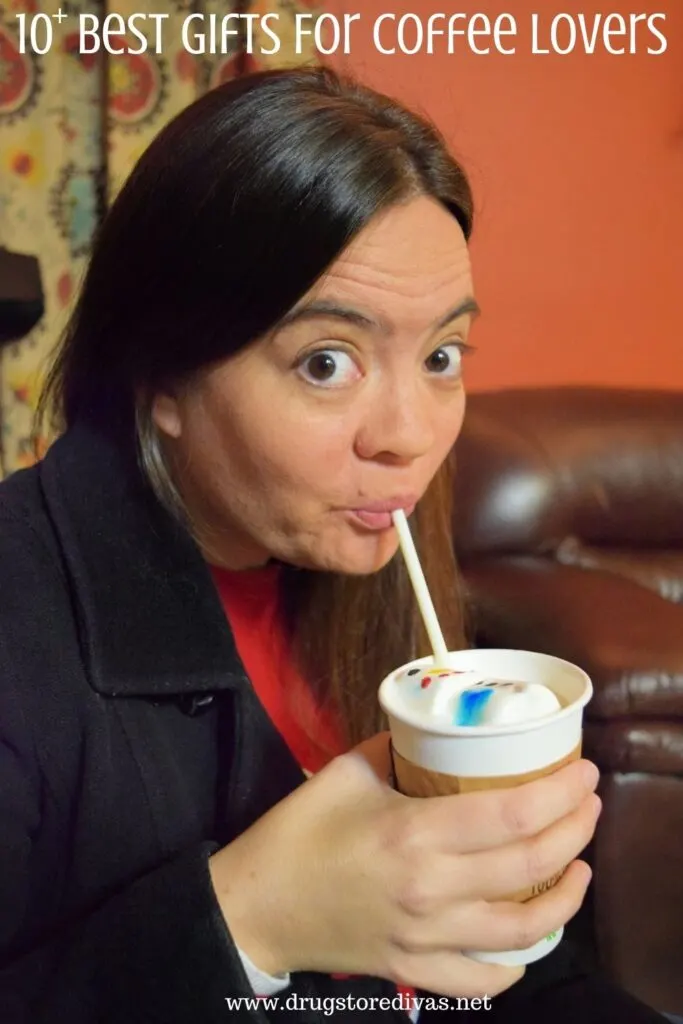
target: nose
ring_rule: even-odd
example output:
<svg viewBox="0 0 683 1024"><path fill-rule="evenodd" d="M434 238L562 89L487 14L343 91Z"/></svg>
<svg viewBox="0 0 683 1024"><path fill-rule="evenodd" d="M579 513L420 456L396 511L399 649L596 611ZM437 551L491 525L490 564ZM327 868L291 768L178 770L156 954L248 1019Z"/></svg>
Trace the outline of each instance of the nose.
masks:
<svg viewBox="0 0 683 1024"><path fill-rule="evenodd" d="M401 462L411 462L426 454L436 441L434 397L417 387L409 388L386 388L369 403L357 432L355 448L357 456L366 459L384 459Z"/></svg>

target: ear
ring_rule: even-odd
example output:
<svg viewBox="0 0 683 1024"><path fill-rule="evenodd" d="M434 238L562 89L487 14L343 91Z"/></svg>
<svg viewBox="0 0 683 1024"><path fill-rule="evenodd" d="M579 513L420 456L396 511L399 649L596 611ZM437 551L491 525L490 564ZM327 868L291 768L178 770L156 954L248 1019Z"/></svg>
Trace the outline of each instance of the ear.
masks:
<svg viewBox="0 0 683 1024"><path fill-rule="evenodd" d="M152 403L151 411L152 419L157 429L170 438L179 439L182 433L182 421L177 398L171 394L162 393L155 396Z"/></svg>

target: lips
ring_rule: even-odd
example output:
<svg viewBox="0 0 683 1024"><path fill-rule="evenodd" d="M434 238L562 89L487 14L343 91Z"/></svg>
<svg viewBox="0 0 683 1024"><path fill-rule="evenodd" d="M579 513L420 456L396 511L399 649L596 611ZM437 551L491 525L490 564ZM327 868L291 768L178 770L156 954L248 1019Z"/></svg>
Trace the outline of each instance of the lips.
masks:
<svg viewBox="0 0 683 1024"><path fill-rule="evenodd" d="M350 515L359 523L370 529L377 530L384 530L393 527L392 512L402 509L408 517L414 510L417 500L412 494L377 502L369 503L363 507L349 510Z"/></svg>

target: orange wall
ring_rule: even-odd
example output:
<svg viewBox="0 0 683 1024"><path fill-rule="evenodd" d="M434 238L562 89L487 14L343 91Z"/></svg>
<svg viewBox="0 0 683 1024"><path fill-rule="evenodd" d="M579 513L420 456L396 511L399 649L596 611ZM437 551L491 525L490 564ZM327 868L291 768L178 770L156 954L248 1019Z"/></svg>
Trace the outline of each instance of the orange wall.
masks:
<svg viewBox="0 0 683 1024"><path fill-rule="evenodd" d="M327 11L363 11L363 21L354 26L351 55L330 62L426 112L441 128L470 173L479 216L472 245L477 293L484 314L472 337L479 350L468 366L469 388L578 383L683 388L683 0L659 0L653 7L612 3L604 11L665 11L668 49L662 56L635 55L530 55L529 28L531 11L595 11L587 5L518 0L513 4L442 5L433 0L402 2L367 0L355 5L332 0ZM423 17L442 10L514 12L519 28L516 55L378 55L372 42L371 25L380 13L418 11Z"/></svg>

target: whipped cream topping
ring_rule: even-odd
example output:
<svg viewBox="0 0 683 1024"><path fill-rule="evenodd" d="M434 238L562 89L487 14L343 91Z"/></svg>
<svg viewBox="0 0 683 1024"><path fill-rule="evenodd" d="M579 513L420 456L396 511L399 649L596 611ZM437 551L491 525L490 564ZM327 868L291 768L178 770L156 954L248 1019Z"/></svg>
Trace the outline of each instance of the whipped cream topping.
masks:
<svg viewBox="0 0 683 1024"><path fill-rule="evenodd" d="M405 709L416 717L424 717L426 727L436 724L459 726L505 725L528 721L548 715L560 709L561 705L553 691L539 683L484 677L480 672L456 670L447 667L429 666L403 670L397 677L393 703L404 702Z"/></svg>

